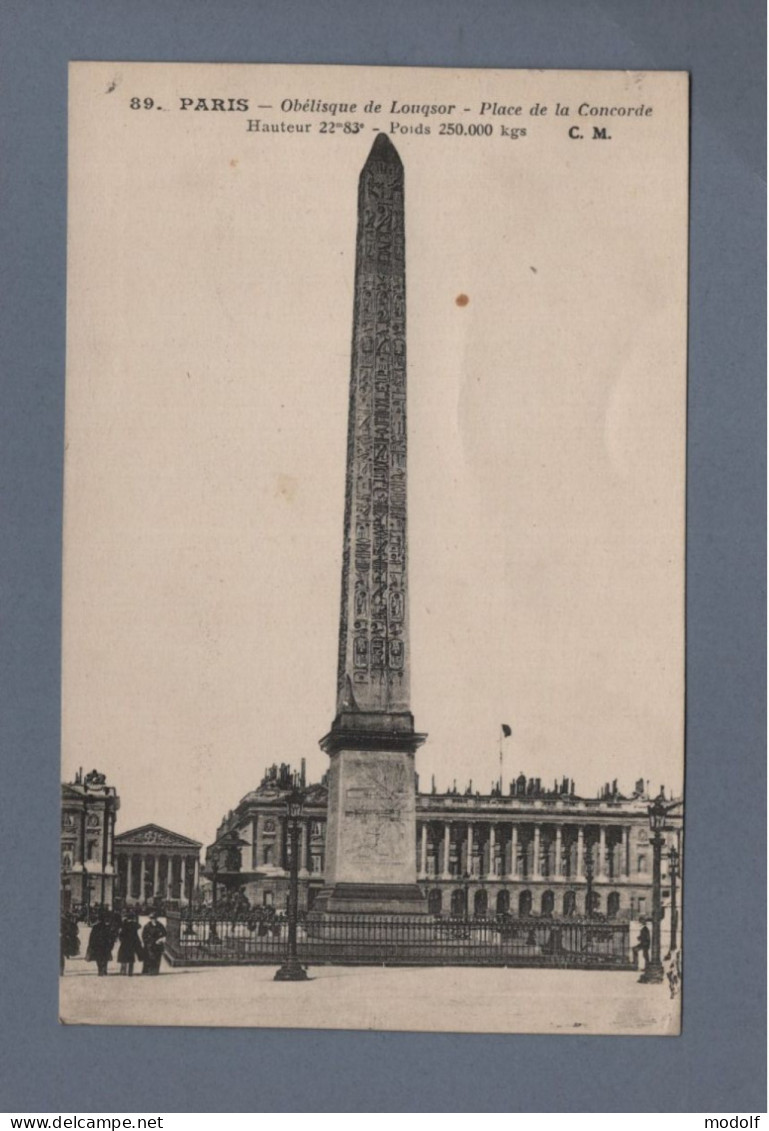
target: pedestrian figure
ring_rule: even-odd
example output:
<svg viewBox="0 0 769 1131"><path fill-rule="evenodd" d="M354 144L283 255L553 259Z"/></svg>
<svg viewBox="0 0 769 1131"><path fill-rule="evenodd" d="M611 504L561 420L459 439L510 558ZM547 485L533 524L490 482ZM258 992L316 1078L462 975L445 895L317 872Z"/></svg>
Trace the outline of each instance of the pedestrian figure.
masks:
<svg viewBox="0 0 769 1131"><path fill-rule="evenodd" d="M80 950L78 929L76 923L71 914L65 913L61 916L60 933L60 974L63 975L65 971L65 959L76 956Z"/></svg>
<svg viewBox="0 0 769 1131"><path fill-rule="evenodd" d="M681 977L680 952L676 951L669 956L669 961L666 973L669 986L671 1000L680 991Z"/></svg>
<svg viewBox="0 0 769 1131"><path fill-rule="evenodd" d="M144 952L143 969L142 974L158 975L163 951L163 939L167 933L165 928L158 920L157 913L154 909L150 914L149 921L145 924L142 934L142 940Z"/></svg>
<svg viewBox="0 0 769 1131"><path fill-rule="evenodd" d="M106 976L108 972L108 964L112 957L112 950L113 944L111 926L107 921L104 911L100 911L96 922L91 929L86 956L86 961L95 961L97 966L97 972L99 976Z"/></svg>
<svg viewBox="0 0 769 1131"><path fill-rule="evenodd" d="M638 957L639 951L643 954L644 962L644 970L648 966L649 960L649 952L651 941L650 933L648 928L646 919L641 920L642 925L638 937L638 942L632 949L634 964L638 969Z"/></svg>
<svg viewBox="0 0 769 1131"><path fill-rule="evenodd" d="M135 915L129 912L123 920L118 934L119 944L117 959L120 964L120 975L133 976L134 963L138 959L143 961L144 953L139 934L139 925Z"/></svg>

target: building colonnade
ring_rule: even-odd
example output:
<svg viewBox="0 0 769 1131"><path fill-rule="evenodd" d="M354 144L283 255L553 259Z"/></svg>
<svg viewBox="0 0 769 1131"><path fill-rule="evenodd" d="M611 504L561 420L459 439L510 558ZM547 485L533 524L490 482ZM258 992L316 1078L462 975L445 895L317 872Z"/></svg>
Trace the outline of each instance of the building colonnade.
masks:
<svg viewBox="0 0 769 1131"><path fill-rule="evenodd" d="M192 854L127 852L119 857L119 871L122 891L127 902L138 901L142 902L156 898L171 899L186 903L190 895L190 889L197 890L199 882L199 859Z"/></svg>
<svg viewBox="0 0 769 1131"><path fill-rule="evenodd" d="M456 819L418 821L417 834L417 871L420 879L453 879L464 876L495 880L586 879L589 859L595 880L628 880L647 869L646 855L642 853L631 860L631 823L617 825L574 823L523 822Z"/></svg>

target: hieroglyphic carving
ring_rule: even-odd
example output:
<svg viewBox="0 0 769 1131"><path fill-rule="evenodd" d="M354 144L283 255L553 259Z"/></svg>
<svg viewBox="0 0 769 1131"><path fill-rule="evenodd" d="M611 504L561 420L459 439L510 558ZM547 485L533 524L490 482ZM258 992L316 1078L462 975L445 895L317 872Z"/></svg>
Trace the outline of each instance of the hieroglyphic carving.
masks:
<svg viewBox="0 0 769 1131"><path fill-rule="evenodd" d="M342 708L349 678L353 682L356 704L363 711L401 712L409 710L407 588L406 490L406 392L405 257L403 167L395 149L385 134L379 134L361 174L358 201L358 226L348 435L338 679L338 710Z"/></svg>

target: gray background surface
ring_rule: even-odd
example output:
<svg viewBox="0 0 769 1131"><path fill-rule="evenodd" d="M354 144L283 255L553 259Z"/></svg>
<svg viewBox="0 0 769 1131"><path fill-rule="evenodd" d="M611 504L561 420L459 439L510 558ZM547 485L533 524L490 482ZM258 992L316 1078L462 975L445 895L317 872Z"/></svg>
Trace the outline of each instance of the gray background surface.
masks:
<svg viewBox="0 0 769 1131"><path fill-rule="evenodd" d="M0 97L3 302L0 447L3 530L0 584L0 721L4 762L0 835L3 893L0 921L5 1004L0 1069L0 1107L15 1111L494 1112L539 1111L744 1112L765 1110L765 494L764 213L765 17L761 0L613 0L579 3L568 0L360 3L328 0L5 0L0 13L3 85ZM686 969L683 1036L679 1038L507 1037L214 1030L63 1028L56 1023L58 920L60 556L65 338L66 88L69 59L300 62L498 67L686 69L692 72L692 168L689 414Z"/></svg>

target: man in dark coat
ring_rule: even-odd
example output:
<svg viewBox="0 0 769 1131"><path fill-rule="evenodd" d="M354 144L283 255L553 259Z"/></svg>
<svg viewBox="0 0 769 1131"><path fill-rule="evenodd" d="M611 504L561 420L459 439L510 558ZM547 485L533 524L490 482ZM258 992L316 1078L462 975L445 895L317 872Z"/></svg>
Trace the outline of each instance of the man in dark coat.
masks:
<svg viewBox="0 0 769 1131"><path fill-rule="evenodd" d="M142 940L144 951L143 974L158 975L163 951L162 939L166 936L166 928L158 921L157 912L152 911L149 920L144 926L142 934Z"/></svg>
<svg viewBox="0 0 769 1131"><path fill-rule="evenodd" d="M61 917L60 934L60 972L63 976L65 969L65 959L76 956L79 952L79 935L76 921L70 913L63 913Z"/></svg>
<svg viewBox="0 0 769 1131"><path fill-rule="evenodd" d="M108 964L112 957L113 941L111 927L107 920L104 912L100 911L98 918L91 930L86 957L86 961L95 961L97 966L97 972L99 976L106 976L108 972Z"/></svg>
<svg viewBox="0 0 769 1131"><path fill-rule="evenodd" d="M144 952L139 935L139 925L136 916L132 913L128 913L123 920L118 933L119 947L117 959L120 964L120 975L133 976L134 961L144 959Z"/></svg>

